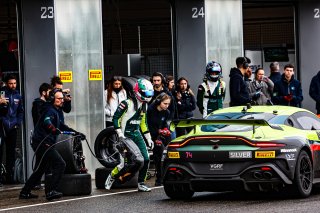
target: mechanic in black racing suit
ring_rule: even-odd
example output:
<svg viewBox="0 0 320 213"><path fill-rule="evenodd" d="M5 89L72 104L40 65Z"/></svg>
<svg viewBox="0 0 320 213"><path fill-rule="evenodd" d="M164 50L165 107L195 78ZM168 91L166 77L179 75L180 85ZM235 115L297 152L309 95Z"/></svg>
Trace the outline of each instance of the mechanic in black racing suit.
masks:
<svg viewBox="0 0 320 213"><path fill-rule="evenodd" d="M64 101L63 93L61 89L53 89L50 93L51 102L46 103L46 107L44 112L39 119L38 123L35 127L34 133L32 139L32 147L35 152L37 159L41 159L37 167L26 182L20 193L19 198L24 199L37 198L38 196L31 193L31 189L39 182L46 169L50 166L52 173L52 179L49 185L45 186L46 199L49 200L56 199L62 197L62 193L57 191L58 186L66 166L65 162L54 146L56 142L57 135L63 133L60 131L68 131L73 132L81 138L81 140L85 140L85 135L76 131L64 124L64 119L62 109Z"/></svg>
<svg viewBox="0 0 320 213"><path fill-rule="evenodd" d="M138 79L134 87L134 91L135 97L121 102L114 114L113 121L115 129L119 137L119 143L116 147L120 153L120 163L112 171L109 175L105 183L105 188L109 191L116 178L122 182L129 180L139 169L138 184L138 191L147 192L152 190L144 183L149 165L149 154L144 140L141 134L140 129L144 135L150 148L153 149L154 144L148 129L146 117L146 112L147 104L151 99L154 94L154 91L151 82L145 79ZM141 154L143 157L143 162L139 160Z"/></svg>

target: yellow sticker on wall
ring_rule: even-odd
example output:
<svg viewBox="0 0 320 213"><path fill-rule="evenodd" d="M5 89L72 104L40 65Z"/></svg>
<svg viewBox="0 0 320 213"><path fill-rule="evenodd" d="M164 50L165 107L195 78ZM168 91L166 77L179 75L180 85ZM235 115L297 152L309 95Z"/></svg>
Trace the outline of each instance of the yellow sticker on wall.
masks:
<svg viewBox="0 0 320 213"><path fill-rule="evenodd" d="M168 157L171 158L180 158L179 152L168 152Z"/></svg>
<svg viewBox="0 0 320 213"><path fill-rule="evenodd" d="M102 70L89 70L89 79L90 81L97 80L102 80Z"/></svg>
<svg viewBox="0 0 320 213"><path fill-rule="evenodd" d="M62 82L72 82L72 71L59 71L58 74Z"/></svg>
<svg viewBox="0 0 320 213"><path fill-rule="evenodd" d="M255 158L275 158L275 151L256 151L255 154Z"/></svg>

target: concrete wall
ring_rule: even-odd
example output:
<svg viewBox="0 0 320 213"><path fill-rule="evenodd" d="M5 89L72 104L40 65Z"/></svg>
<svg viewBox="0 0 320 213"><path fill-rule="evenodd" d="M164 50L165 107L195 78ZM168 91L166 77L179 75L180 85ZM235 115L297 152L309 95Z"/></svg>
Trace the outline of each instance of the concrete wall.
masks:
<svg viewBox="0 0 320 213"><path fill-rule="evenodd" d="M42 82L49 82L49 78L55 74L56 67L55 58L55 37L53 13L53 0L21 0L21 13L19 18L21 22L19 32L22 44L21 51L21 71L24 81L23 93L25 101L25 139L24 141L26 149L24 150L26 163L23 165L28 165L28 177L31 173L31 163L33 152L29 144L30 132L33 128L32 117L31 113L32 103L35 98L39 96L38 88Z"/></svg>
<svg viewBox="0 0 320 213"><path fill-rule="evenodd" d="M191 87L195 94L197 93L197 87L202 81L205 69L206 63L206 54L205 31L205 17L200 14L199 16L199 12L203 7L203 14L204 12L204 0L175 0L173 4L173 30L175 45L174 43L175 55L175 66L178 78L183 76L187 78ZM198 118L200 114L197 107L195 114Z"/></svg>
<svg viewBox="0 0 320 213"><path fill-rule="evenodd" d="M298 9L298 37L299 45L298 43L300 53L299 57L300 67L300 79L302 83L302 87L304 99L303 102L303 107L312 111L316 113L315 106L315 102L309 95L309 88L312 77L320 70L320 59L319 61L320 53L320 44L319 40L320 36L320 2L316 0L311 1L300 1Z"/></svg>

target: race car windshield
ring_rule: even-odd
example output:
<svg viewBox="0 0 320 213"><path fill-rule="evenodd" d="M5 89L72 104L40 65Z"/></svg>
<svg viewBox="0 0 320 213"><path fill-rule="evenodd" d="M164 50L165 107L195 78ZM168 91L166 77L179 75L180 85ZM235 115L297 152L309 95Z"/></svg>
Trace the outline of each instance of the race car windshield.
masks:
<svg viewBox="0 0 320 213"><path fill-rule="evenodd" d="M215 114L211 115L207 118L208 120L225 119L263 119L267 121L271 124L283 124L285 120L284 116L280 119L276 118L280 116L277 116L271 113L245 113L247 114L239 113L224 113L222 114ZM206 132L239 132L248 131L252 130L253 126L251 125L202 125L201 127L201 131Z"/></svg>

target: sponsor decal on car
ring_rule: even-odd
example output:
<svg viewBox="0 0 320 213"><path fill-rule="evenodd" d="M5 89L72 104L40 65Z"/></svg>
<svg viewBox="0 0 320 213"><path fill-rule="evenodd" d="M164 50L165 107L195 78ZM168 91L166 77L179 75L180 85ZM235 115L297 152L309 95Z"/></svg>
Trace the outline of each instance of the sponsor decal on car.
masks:
<svg viewBox="0 0 320 213"><path fill-rule="evenodd" d="M255 154L255 158L275 158L275 151L256 151Z"/></svg>
<svg viewBox="0 0 320 213"><path fill-rule="evenodd" d="M248 158L252 158L252 152L250 151L229 151L229 158L235 159Z"/></svg>
<svg viewBox="0 0 320 213"><path fill-rule="evenodd" d="M179 152L168 152L168 157L171 158L180 158L180 156Z"/></svg>
<svg viewBox="0 0 320 213"><path fill-rule="evenodd" d="M295 148L293 149L281 149L280 152L283 153L297 152L297 149Z"/></svg>
<svg viewBox="0 0 320 213"><path fill-rule="evenodd" d="M295 154L291 153L292 154L287 154L285 155L287 160L295 160Z"/></svg>
<svg viewBox="0 0 320 213"><path fill-rule="evenodd" d="M223 164L209 164L210 168L210 170L223 170Z"/></svg>
<svg viewBox="0 0 320 213"><path fill-rule="evenodd" d="M193 152L186 152L186 158L193 158L192 153Z"/></svg>

